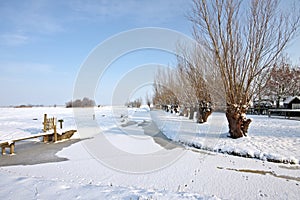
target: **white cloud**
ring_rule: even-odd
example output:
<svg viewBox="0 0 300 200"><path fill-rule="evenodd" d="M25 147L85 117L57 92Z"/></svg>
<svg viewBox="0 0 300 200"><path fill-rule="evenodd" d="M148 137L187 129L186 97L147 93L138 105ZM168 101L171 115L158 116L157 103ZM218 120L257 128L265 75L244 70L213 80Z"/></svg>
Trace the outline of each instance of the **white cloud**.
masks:
<svg viewBox="0 0 300 200"><path fill-rule="evenodd" d="M109 25L113 21L122 24L129 24L137 27L148 26L159 26L163 27L168 23L175 24L175 21L183 18L189 3L185 0L154 0L150 1L128 0L124 1L114 0L82 0L60 1L42 0L38 1L32 0L26 1L4 1L0 2L0 18L2 19L0 25L2 29L0 32L0 44L8 45L12 46L23 45L35 40L36 37L40 38L46 35L51 35L69 31L68 29L75 27L80 27L81 24L92 22L96 24L100 27Z"/></svg>
<svg viewBox="0 0 300 200"><path fill-rule="evenodd" d="M189 2L185 0L163 0L165 1L157 0L148 1L130 0L123 1L113 0L88 0L90 1L82 0L75 1L70 1L68 5L70 9L76 12L81 16L86 16L81 19L107 20L108 19L119 19L121 24L125 17L129 17L132 21L140 23L149 23L158 24L163 23L169 20L173 20L179 17L183 18L187 8L189 8Z"/></svg>
<svg viewBox="0 0 300 200"><path fill-rule="evenodd" d="M10 2L4 2L3 5L0 5L0 17L4 20L0 23L3 23L7 26L5 27L14 31L14 32L31 33L54 33L59 32L63 30L63 25L62 25L60 16L56 16L56 12L52 7L53 1L22 1L14 2L8 1Z"/></svg>
<svg viewBox="0 0 300 200"><path fill-rule="evenodd" d="M2 75L9 75L7 74L14 75L20 74L22 75L29 74L33 75L38 74L48 74L54 71L54 67L50 65L46 64L37 63L31 62L0 62L0 70Z"/></svg>
<svg viewBox="0 0 300 200"><path fill-rule="evenodd" d="M28 43L29 39L27 36L20 34L3 34L1 35L0 36L0 45L9 46L16 46L23 45L27 43Z"/></svg>

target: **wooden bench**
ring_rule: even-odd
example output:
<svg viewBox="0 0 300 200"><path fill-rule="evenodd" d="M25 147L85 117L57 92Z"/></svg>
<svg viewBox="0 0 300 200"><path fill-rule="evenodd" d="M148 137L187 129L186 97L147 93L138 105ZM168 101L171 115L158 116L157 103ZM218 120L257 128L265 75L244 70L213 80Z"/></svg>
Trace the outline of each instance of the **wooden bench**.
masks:
<svg viewBox="0 0 300 200"><path fill-rule="evenodd" d="M62 140L71 138L72 136L76 131L77 130L70 130L66 131L61 134L58 134L56 128L56 118L52 117L53 118L47 118L47 114L44 114L43 131L45 132L33 135L23 137L19 138L15 138L10 140L2 141L0 141L0 146L2 151L2 155L6 155L6 148L10 148L10 154L14 155L15 151L15 142L36 138L43 137L43 142L45 143L52 142L56 142ZM59 120L61 124L60 125L61 129L62 127L62 121L64 120ZM52 132L48 132L52 130L54 131Z"/></svg>
<svg viewBox="0 0 300 200"><path fill-rule="evenodd" d="M44 138L43 140L45 143L50 141L48 140L49 136L53 134L54 133L44 133L42 134L33 135L29 136L20 138L16 138L11 140L3 141L0 142L0 144L2 151L2 155L5 155L6 154L6 150L4 149L9 148L10 148L10 154L14 154L15 144L15 142L23 140L26 140L36 138L42 137Z"/></svg>

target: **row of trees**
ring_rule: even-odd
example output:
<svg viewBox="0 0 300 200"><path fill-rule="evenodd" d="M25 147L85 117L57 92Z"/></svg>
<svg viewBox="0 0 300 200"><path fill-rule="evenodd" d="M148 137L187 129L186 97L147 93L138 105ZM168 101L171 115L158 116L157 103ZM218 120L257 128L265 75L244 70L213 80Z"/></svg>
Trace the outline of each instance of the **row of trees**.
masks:
<svg viewBox="0 0 300 200"><path fill-rule="evenodd" d="M208 118L212 111L212 105L211 107L213 89L209 83L206 80L210 73L205 72L205 68L207 63L199 62L204 60L204 55L199 51L199 47L195 47L192 51L187 49L182 46L178 46L179 52L177 58L177 65L175 69L168 68L164 70L162 69L157 72L154 83L154 92L153 103L158 104L163 106L167 109L166 105L172 105L172 108L177 108L179 105L184 108L183 112L187 112L187 109L190 109L189 114L191 120L194 116L194 112L197 112L197 122L200 123L206 122Z"/></svg>
<svg viewBox="0 0 300 200"><path fill-rule="evenodd" d="M142 98L138 98L132 101L128 101L130 102L125 103L125 106L129 107L133 107L140 108L140 107L142 104Z"/></svg>
<svg viewBox="0 0 300 200"><path fill-rule="evenodd" d="M193 0L193 6L189 18L193 25L193 35L199 46L193 50L185 51L181 51L178 61L178 65L174 72L160 72L154 84L154 101L161 103L172 104L199 104L199 101L208 102L215 99L216 96L221 95L225 102L226 110L226 115L229 126L229 133L232 138L237 138L246 136L251 120L246 118L246 113L250 104L250 100L260 91L263 84L267 82L267 74L272 73L272 69L278 63L278 59L289 42L293 37L299 27L300 19L299 11L291 10L285 13L279 9L279 1L275 0L253 0L249 1L231 0Z"/></svg>
<svg viewBox="0 0 300 200"><path fill-rule="evenodd" d="M85 96L82 100L78 99L73 101L72 100L66 103L66 108L79 107L91 107L95 106L95 101L90 99L86 97Z"/></svg>

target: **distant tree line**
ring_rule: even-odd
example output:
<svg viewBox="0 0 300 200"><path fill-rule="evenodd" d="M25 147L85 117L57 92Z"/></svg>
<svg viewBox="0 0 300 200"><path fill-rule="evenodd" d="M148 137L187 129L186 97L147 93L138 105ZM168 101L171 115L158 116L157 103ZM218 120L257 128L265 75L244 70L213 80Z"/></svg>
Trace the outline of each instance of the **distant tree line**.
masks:
<svg viewBox="0 0 300 200"><path fill-rule="evenodd" d="M95 101L90 99L86 97L85 96L82 100L78 99L77 99L74 101L72 101L72 100L66 103L66 108L79 107L91 107L95 106Z"/></svg>
<svg viewBox="0 0 300 200"><path fill-rule="evenodd" d="M43 105L38 105L26 104L28 105L23 104L22 105L14 106L12 107L17 108L26 108L39 107L43 107Z"/></svg>
<svg viewBox="0 0 300 200"><path fill-rule="evenodd" d="M142 104L142 98L138 98L133 101L130 101L126 103L125 102L125 106L130 107L134 107L139 108Z"/></svg>

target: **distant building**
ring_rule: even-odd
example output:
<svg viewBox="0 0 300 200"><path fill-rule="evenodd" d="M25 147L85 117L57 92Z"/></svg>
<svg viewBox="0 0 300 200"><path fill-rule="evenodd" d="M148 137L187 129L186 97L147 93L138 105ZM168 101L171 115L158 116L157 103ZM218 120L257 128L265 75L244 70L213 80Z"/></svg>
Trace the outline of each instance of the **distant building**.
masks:
<svg viewBox="0 0 300 200"><path fill-rule="evenodd" d="M299 96L295 96L293 97L291 96L287 98L283 103L285 109L300 109L300 98Z"/></svg>
<svg viewBox="0 0 300 200"><path fill-rule="evenodd" d="M257 100L253 102L249 110L249 113L254 114L263 114L263 115L268 113L268 110L274 107L273 102L271 100L265 99L261 99L263 100Z"/></svg>

